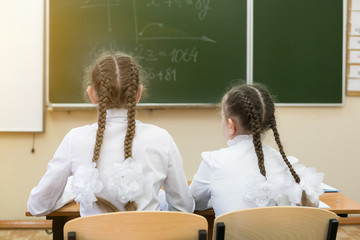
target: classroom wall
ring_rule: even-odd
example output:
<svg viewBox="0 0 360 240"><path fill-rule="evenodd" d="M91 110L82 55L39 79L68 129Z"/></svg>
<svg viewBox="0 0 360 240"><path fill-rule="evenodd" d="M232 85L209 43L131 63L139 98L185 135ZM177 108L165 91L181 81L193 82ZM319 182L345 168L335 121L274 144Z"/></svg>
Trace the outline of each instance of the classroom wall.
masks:
<svg viewBox="0 0 360 240"><path fill-rule="evenodd" d="M308 166L312 166L325 173L325 183L340 189L344 193L360 203L360 193L357 188L358 172L360 168L359 153L359 143L360 129L358 125L360 121L360 97L346 97L344 107L277 107L277 115L280 134L287 154L297 156L301 162ZM71 128L96 121L96 111L45 111L45 133L0 133L0 191L1 195L0 214L0 220L30 219L24 216L26 209L26 204L30 190L36 185L46 170L46 166L63 137ZM216 149L226 146L220 131L220 117L217 109L163 109L161 110L139 110L137 117L141 121L155 124L168 130L174 138L183 156L185 173L188 179L192 179L201 160L199 155L203 151ZM266 140L272 145L271 134L267 134ZM30 152L34 145L35 153Z"/></svg>

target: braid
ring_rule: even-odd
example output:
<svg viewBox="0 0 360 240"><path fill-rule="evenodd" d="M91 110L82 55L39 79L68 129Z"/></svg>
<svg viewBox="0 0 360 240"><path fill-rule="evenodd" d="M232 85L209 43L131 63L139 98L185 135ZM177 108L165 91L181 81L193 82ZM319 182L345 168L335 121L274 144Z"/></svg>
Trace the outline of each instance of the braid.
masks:
<svg viewBox="0 0 360 240"><path fill-rule="evenodd" d="M276 125L276 121L274 116L273 116L270 121L270 126L274 134L274 137L277 144L280 152L284 161L288 167L296 183L300 183L300 179L298 175L293 168L291 164L288 160L283 148L278 131Z"/></svg>
<svg viewBox="0 0 360 240"><path fill-rule="evenodd" d="M96 163L99 159L105 131L106 127L106 119L107 109L118 108L125 108L128 110L127 115L127 128L124 143L124 154L125 160L132 156L132 144L135 133L135 125L136 127L135 114L136 102L139 85L139 71L136 64L132 58L125 54L117 54L115 55L105 56L97 62L92 72L92 84L94 87L98 96L98 126L92 161ZM102 198L98 198L98 204L99 204L110 211L119 211L113 204ZM136 202L128 202L124 207L126 210L131 211L137 210L137 206Z"/></svg>
<svg viewBox="0 0 360 240"><path fill-rule="evenodd" d="M96 139L93 156L92 161L97 163L98 159L99 159L101 147L103 142L103 138L104 132L106 128L106 117L107 103L109 99L106 85L106 81L104 79L104 74L102 74L101 64L100 67L100 76L101 78L100 83L99 96L99 100L98 107L99 105L98 124L98 128L96 134Z"/></svg>
<svg viewBox="0 0 360 240"><path fill-rule="evenodd" d="M135 118L136 96L138 89L137 90L137 85L138 73L136 68L132 62L131 63L131 70L129 82L129 90L128 88L129 93L127 101L127 105L128 111L127 115L128 125L124 144L125 158L126 159L130 157L132 157L132 143L135 133L135 124L136 126Z"/></svg>
<svg viewBox="0 0 360 240"><path fill-rule="evenodd" d="M297 173L296 172L293 168L291 164L288 160L283 149L283 147L281 143L280 138L276 125L276 121L274 116L272 116L270 120L270 126L274 134L274 136L280 152L282 156L284 161L288 167L295 181L299 184L301 180ZM303 206L318 207L316 204L316 203L311 202L305 190L302 190L301 200L300 201L300 205Z"/></svg>
<svg viewBox="0 0 360 240"><path fill-rule="evenodd" d="M130 74L129 78L127 82L128 87L127 108L128 112L127 113L127 122L128 122L126 134L124 142L124 149L125 159L132 157L132 144L135 133L135 129L136 125L135 116L136 110L135 112L136 104L136 97L138 89L138 80L139 78L138 71L135 65L132 61L133 60L129 59L131 67ZM136 211L138 207L136 202L132 201L130 201L124 206L127 211Z"/></svg>
<svg viewBox="0 0 360 240"><path fill-rule="evenodd" d="M260 120L258 111L254 108L252 104L247 97L243 94L242 99L245 105L245 111L247 114L250 121L251 133L252 131L253 138L253 142L257 157L258 157L258 164L260 171L261 174L265 177L266 177L266 172L264 164L264 156L262 147L261 134L262 129L261 128L261 122Z"/></svg>

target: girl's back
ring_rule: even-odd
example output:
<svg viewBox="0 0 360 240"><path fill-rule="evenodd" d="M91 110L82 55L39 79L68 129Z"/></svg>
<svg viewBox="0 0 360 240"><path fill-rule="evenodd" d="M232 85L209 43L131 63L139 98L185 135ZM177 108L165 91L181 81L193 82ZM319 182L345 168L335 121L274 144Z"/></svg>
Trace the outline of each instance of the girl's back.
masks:
<svg viewBox="0 0 360 240"><path fill-rule="evenodd" d="M48 165L48 169L38 185L32 190L28 203L28 208L32 215L45 215L53 211L56 203L63 194L68 177L73 175L72 188L74 192L76 201L80 203L80 216L90 215L112 211L137 210L160 210L160 203L158 197L159 190L163 185L166 195L166 199L171 208L180 211L192 212L194 208L194 202L188 190L187 181L184 175L181 156L175 143L167 131L153 125L145 124L135 120L136 104L139 100L143 89L140 79L138 66L132 58L125 54L114 54L99 58L91 69L91 83L87 90L92 103L98 104L98 122L94 124L72 129L65 137Z"/></svg>
<svg viewBox="0 0 360 240"><path fill-rule="evenodd" d="M216 215L239 209L264 206L285 205L301 205L318 206L318 195L322 193L321 183L324 174L318 173L313 169L297 164L297 158L287 157L284 152L277 129L274 113L275 108L269 93L259 85L243 85L232 88L224 97L222 104L222 129L229 147L211 152L206 152L202 154L203 161L193 179L190 189L196 203L196 209L201 210L207 208L210 198ZM271 128L280 151L276 150L262 142L261 134Z"/></svg>
<svg viewBox="0 0 360 240"><path fill-rule="evenodd" d="M182 182L186 180L182 178L173 179L168 176L174 174L168 170L169 165L174 166L181 171L183 167L181 158L173 139L167 131L154 125L144 123L136 121L136 135L133 140L133 156L137 163L142 169L144 176L143 186L145 191L137 197L138 210L159 210L160 208L157 198L161 186L167 184L173 187L166 191L169 198L178 191L186 191L186 185L181 184L174 186L178 181ZM115 199L111 193L112 189L106 184L114 177L110 173L115 163L124 161L123 146L127 126L126 115L126 110L121 110L113 109L108 111L107 116L107 129L104 134L102 153L99 159L98 166L100 179L104 186L103 190L96 195L107 200L114 204L117 208L121 209L124 205ZM72 149L66 159L72 159L71 166L73 176L75 174L79 166L91 163L91 158L98 124L94 124L77 128L71 130L67 137L68 149ZM97 213L106 212L106 210L98 209L99 206L93 205L94 209L86 211L82 208L82 216ZM189 211L192 207L188 206L190 201L184 201L177 205L177 210L182 211Z"/></svg>

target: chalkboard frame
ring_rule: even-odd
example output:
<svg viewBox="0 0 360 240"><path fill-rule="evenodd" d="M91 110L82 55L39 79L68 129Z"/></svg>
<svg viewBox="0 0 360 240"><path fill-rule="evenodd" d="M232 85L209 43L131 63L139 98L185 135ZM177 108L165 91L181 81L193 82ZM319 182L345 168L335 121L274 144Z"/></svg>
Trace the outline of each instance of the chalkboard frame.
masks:
<svg viewBox="0 0 360 240"><path fill-rule="evenodd" d="M79 110L84 109L95 109L97 106L89 103L53 103L49 101L49 0L46 0L46 19L45 23L46 35L46 74L45 72L46 80L46 104L48 109L63 110L68 110L75 109ZM342 54L343 52L342 61L342 87L341 92L342 98L341 102L331 103L276 103L276 106L295 107L307 107L311 106L318 107L344 106L345 90L345 85L346 79L345 75L346 69L346 44L347 8L347 0L342 0L343 4L343 45ZM254 19L253 8L254 0L247 0L247 45L246 60L247 58L246 67L246 77L245 81L248 83L253 83L253 23ZM210 103L154 103L141 103L137 104L139 108L151 109L155 108L211 108L218 107L218 104Z"/></svg>

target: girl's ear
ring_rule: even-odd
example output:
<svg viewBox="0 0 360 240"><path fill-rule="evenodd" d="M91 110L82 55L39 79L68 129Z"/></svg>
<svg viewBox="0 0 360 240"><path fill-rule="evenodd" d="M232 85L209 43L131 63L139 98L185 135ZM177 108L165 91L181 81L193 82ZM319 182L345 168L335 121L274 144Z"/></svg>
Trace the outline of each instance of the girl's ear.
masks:
<svg viewBox="0 0 360 240"><path fill-rule="evenodd" d="M236 123L232 118L228 118L229 133L229 137L232 139L233 138L238 134L236 134L237 132L237 127Z"/></svg>
<svg viewBox="0 0 360 240"><path fill-rule="evenodd" d="M136 103L138 103L140 101L143 89L143 85L141 83L138 88L138 90L136 98Z"/></svg>
<svg viewBox="0 0 360 240"><path fill-rule="evenodd" d="M97 94L95 90L92 86L88 86L87 91L87 93L90 99L93 104L97 104L98 102L98 98Z"/></svg>

